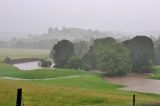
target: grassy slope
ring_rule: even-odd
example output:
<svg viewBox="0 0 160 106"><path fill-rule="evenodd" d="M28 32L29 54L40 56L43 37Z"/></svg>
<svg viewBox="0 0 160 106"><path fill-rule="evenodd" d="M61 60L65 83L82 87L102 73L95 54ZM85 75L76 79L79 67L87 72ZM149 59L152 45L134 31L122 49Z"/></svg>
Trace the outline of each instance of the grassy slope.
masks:
<svg viewBox="0 0 160 106"><path fill-rule="evenodd" d="M63 69L39 69L31 71L22 71L18 69L17 68L10 65L4 64L0 64L0 76L3 77L3 76L8 77L18 78L33 79L49 78L61 77L70 76L77 75L86 74L86 72L82 71L75 70Z"/></svg>
<svg viewBox="0 0 160 106"><path fill-rule="evenodd" d="M44 50L38 49L19 49L5 48L0 48L0 61L2 61L6 58L4 57L10 56L10 57L15 59L16 58L26 58L28 57L33 58L31 57L36 58L47 58L49 54L50 50L46 50L42 49Z"/></svg>
<svg viewBox="0 0 160 106"><path fill-rule="evenodd" d="M117 88L121 87L122 86L112 84L104 80L99 76L92 73L74 70L58 70L60 69L53 70L55 69L49 70L41 70L26 72L24 72L12 67L5 64L1 64L0 67L0 76L10 76L28 78L34 78L55 77L67 75L80 75L80 77L76 78L60 79L44 81L40 80L41 81L18 81L6 80L0 79L0 105L5 106L11 106L15 105L16 97L16 89L20 87L24 88L23 89L23 98L25 106L77 106L81 105L92 106L106 105L113 106L119 106L130 105L132 100L132 96L134 92L129 92L117 90ZM160 103L159 99L160 99L159 95L150 94L136 93L136 95L138 103L145 104Z"/></svg>

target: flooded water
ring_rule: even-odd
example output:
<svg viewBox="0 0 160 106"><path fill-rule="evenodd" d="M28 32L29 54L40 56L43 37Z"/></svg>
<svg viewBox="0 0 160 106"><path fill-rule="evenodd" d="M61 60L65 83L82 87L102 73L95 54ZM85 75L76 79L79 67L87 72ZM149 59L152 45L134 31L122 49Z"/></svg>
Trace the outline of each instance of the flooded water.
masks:
<svg viewBox="0 0 160 106"><path fill-rule="evenodd" d="M21 70L29 70L38 69L42 68L38 65L39 63L39 61L36 61L32 62L28 62L24 63L14 64L12 65L20 69Z"/></svg>
<svg viewBox="0 0 160 106"><path fill-rule="evenodd" d="M124 85L128 86L120 89L123 89L121 90L135 91L147 93L153 93L160 94L160 80L148 79L144 78L145 76L146 75L131 74L133 75L128 75L125 77L121 77L107 78L107 80L111 81L113 83Z"/></svg>

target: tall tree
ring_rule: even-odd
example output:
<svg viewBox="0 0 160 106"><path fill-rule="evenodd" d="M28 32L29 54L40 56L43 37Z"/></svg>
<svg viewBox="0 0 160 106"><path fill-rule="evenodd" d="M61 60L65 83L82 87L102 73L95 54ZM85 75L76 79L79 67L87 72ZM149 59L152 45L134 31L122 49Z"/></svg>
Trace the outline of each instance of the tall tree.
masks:
<svg viewBox="0 0 160 106"><path fill-rule="evenodd" d="M133 38L134 39L128 40L123 42L124 46L125 46L129 49L132 62L132 71L135 72L150 72L152 69L152 67L155 61L154 47L153 42L149 37L143 36L137 36Z"/></svg>
<svg viewBox="0 0 160 106"><path fill-rule="evenodd" d="M131 67L129 53L127 49L128 48L123 47L123 45L117 42L114 38L109 37L107 38L98 39L94 40L94 44L91 48L89 52L85 57L84 59L87 60L88 63L92 65L91 67L94 68L107 72L110 75L123 75L130 71ZM94 61L91 60L95 59L94 60Z"/></svg>
<svg viewBox="0 0 160 106"><path fill-rule="evenodd" d="M74 47L72 43L67 40L61 40L63 41L59 41L53 48L53 51L55 51L51 53L54 53L53 56L55 63L55 67L64 68L65 68L65 66L67 63L70 57L74 56L75 55L74 52Z"/></svg>

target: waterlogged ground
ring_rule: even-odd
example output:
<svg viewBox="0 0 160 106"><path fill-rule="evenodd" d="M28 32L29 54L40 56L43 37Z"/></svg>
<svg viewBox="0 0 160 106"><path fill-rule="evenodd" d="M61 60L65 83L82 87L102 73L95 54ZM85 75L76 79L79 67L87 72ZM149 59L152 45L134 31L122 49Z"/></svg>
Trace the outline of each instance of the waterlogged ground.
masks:
<svg viewBox="0 0 160 106"><path fill-rule="evenodd" d="M118 77L106 78L113 83L118 84L122 84L127 86L123 88L121 88L119 89L131 91L135 91L147 93L153 93L160 94L160 80L150 79L146 79L146 77L145 79L146 75L131 74L129 75L128 75L124 77Z"/></svg>
<svg viewBox="0 0 160 106"><path fill-rule="evenodd" d="M39 63L39 61L34 61L36 62L29 62L16 64L12 65L20 69L21 70L29 70L38 69L42 68L38 65Z"/></svg>

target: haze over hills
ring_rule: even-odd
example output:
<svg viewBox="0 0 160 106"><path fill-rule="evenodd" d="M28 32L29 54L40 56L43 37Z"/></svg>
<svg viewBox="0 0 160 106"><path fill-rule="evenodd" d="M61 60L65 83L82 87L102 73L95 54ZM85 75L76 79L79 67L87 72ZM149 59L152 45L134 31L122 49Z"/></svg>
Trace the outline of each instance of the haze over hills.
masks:
<svg viewBox="0 0 160 106"><path fill-rule="evenodd" d="M56 39L58 40L65 39L73 41L78 39L83 40L87 40L87 41L91 39L91 38L96 39L94 38L98 38L109 37L107 36L113 37L118 39L128 37L132 38L133 36L140 35L152 36L157 37L160 35L160 31L149 31L133 32L128 32L112 31L102 31L95 29L96 30L89 29L73 28L67 28L61 29L55 28L52 33L45 33L41 34L21 32L10 32L0 31L0 40L4 41L8 41L15 38L20 39L32 41L43 40L47 40Z"/></svg>
<svg viewBox="0 0 160 106"><path fill-rule="evenodd" d="M7 47L16 48L35 49L49 49L53 47L57 42L63 39L69 40L74 43L77 42L82 41L86 41L90 44L92 44L92 41L97 38L112 37L113 37L119 41L120 42L133 38L135 36L139 35L143 35L151 37L154 41L160 34L160 31L153 31L135 32L134 33L115 31L102 31L95 29L90 29L72 28L68 28L64 27L60 29L56 27L54 28L50 27L48 30L48 32L39 34L31 33L13 32L0 32L0 39L1 45L0 47Z"/></svg>

